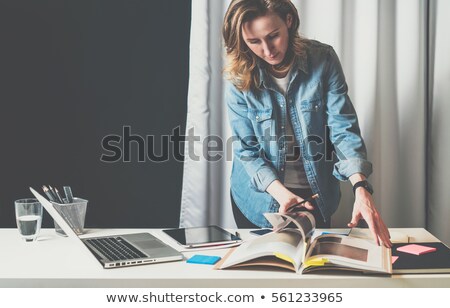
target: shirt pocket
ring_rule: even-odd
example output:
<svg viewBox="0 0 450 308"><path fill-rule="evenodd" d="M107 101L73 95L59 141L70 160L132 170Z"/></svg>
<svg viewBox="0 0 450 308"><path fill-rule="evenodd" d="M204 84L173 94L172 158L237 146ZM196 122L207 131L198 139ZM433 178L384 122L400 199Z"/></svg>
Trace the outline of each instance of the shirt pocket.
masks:
<svg viewBox="0 0 450 308"><path fill-rule="evenodd" d="M301 102L300 109L303 112L316 112L320 111L323 105L322 100L320 97L319 99L304 101Z"/></svg>
<svg viewBox="0 0 450 308"><path fill-rule="evenodd" d="M274 116L273 112L273 108L268 109L257 109L259 110L252 109L248 109L248 118L251 120L255 136L267 154L271 153L270 148L271 143L269 138L272 136L275 136L275 122L273 116Z"/></svg>
<svg viewBox="0 0 450 308"><path fill-rule="evenodd" d="M272 108L268 109L260 110L249 109L248 112L248 118L253 122L262 124L261 123L263 122L271 119L272 118L273 110Z"/></svg>
<svg viewBox="0 0 450 308"><path fill-rule="evenodd" d="M322 88L320 82L318 82L318 83L312 86L307 88L307 90L303 94L300 103L300 110L303 112L317 112L321 110L323 106Z"/></svg>

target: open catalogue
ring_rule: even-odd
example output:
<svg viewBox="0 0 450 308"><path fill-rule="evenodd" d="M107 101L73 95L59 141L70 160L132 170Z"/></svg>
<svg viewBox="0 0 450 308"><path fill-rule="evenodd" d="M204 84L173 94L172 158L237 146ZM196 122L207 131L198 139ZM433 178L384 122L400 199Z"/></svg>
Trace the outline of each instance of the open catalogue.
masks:
<svg viewBox="0 0 450 308"><path fill-rule="evenodd" d="M374 274L392 274L391 250L383 246L378 246L372 241L339 234L323 234L311 239L315 229L315 221L313 215L307 212L295 212L286 214L274 213L264 213L265 216L274 228L272 232L245 242L237 248L231 249L228 253L215 268L220 269L242 268L252 266L263 266L276 267L293 271L302 274L317 272L327 270L343 270Z"/></svg>

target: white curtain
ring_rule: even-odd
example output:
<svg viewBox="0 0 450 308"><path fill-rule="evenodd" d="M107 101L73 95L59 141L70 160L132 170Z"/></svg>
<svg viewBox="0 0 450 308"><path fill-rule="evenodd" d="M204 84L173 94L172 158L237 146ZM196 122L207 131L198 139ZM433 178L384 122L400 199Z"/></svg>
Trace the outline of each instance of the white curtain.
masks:
<svg viewBox="0 0 450 308"><path fill-rule="evenodd" d="M429 91L428 95L430 104L429 112L428 135L428 179L427 222L429 231L450 245L450 188L448 176L450 173L450 164L449 160L450 146L450 67L450 1L442 0L439 0L430 2L430 20L432 21L430 26L430 46Z"/></svg>
<svg viewBox="0 0 450 308"><path fill-rule="evenodd" d="M222 94L223 86L222 71L224 54L221 37L221 27L224 14L229 1L215 0L192 0L192 9L191 37L190 48L190 69L188 95L188 110L186 128L186 136L191 131L199 140L186 141L180 221L182 227L216 224L226 227L231 227L235 226L230 207L229 188L229 178L231 167L231 151L226 146L226 141L231 135L228 125L227 113ZM207 159L204 151L208 136L219 136L223 143L222 159L215 162ZM214 146L213 139L210 146Z"/></svg>
<svg viewBox="0 0 450 308"><path fill-rule="evenodd" d="M445 115L450 116L450 108L444 106L444 97L448 97L449 61L445 55L449 54L448 34L450 11L446 1L407 0L304 0L294 2L299 12L301 21L300 32L305 37L318 40L333 46L341 60L349 87L349 94L357 110L363 135L368 149L368 158L374 163L374 173L370 178L375 190L375 199L382 216L389 227L426 227L442 240L450 243L450 236L447 222L450 218L447 203L449 192L445 189L444 170L450 170L444 155L450 147L449 137L445 135ZM226 143L230 136L223 93L222 69L224 61L221 34L222 20L230 1L206 0L192 0L192 14L187 129L201 140L186 142L180 226L193 226L217 224L227 227L235 227L229 200L229 179L231 168L231 149ZM345 227L350 218L353 202L350 183L341 183L343 195L338 212L333 216L332 225L336 227ZM223 140L222 159L212 162L205 158L204 152L208 136L217 136ZM434 70L430 71L429 59L433 60ZM214 137L210 141L211 146L218 145ZM430 188L427 195L427 182Z"/></svg>

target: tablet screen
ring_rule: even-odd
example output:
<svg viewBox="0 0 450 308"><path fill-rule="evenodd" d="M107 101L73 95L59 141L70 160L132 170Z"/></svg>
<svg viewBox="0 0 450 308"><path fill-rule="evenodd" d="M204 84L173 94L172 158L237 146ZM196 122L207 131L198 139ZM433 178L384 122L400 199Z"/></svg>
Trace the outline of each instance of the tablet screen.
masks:
<svg viewBox="0 0 450 308"><path fill-rule="evenodd" d="M176 241L185 246L197 247L210 245L215 244L223 244L235 242L240 241L240 238L233 234L217 226L209 226L207 227L200 227L184 228L164 230L163 231L176 240Z"/></svg>

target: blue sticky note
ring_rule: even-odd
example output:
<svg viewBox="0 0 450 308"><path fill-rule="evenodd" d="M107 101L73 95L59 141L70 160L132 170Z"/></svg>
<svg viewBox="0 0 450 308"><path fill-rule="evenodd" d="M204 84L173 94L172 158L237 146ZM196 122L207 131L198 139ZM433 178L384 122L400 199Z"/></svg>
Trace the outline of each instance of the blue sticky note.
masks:
<svg viewBox="0 0 450 308"><path fill-rule="evenodd" d="M217 256L199 255L194 255L186 261L187 263L200 264L204 264L213 265L218 262L221 258L222 257Z"/></svg>
<svg viewBox="0 0 450 308"><path fill-rule="evenodd" d="M321 233L321 235L334 234L348 236L350 232L350 230L347 232L331 232L325 231Z"/></svg>

